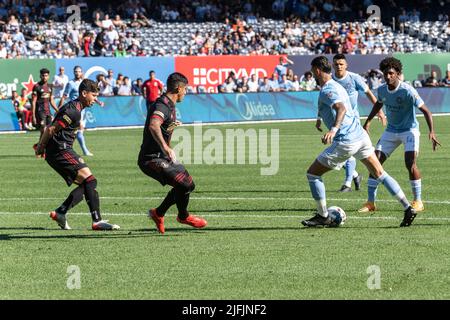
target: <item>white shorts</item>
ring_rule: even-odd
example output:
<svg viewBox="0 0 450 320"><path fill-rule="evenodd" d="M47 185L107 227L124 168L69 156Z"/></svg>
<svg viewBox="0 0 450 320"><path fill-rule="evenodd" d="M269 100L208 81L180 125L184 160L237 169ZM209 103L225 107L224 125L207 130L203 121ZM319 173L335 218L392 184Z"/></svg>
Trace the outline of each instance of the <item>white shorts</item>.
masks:
<svg viewBox="0 0 450 320"><path fill-rule="evenodd" d="M332 169L340 170L348 159L352 157L352 156L359 160L362 160L367 158L374 153L374 149L371 142L370 138L364 130L364 135L362 139L357 141L358 142L350 143L334 142L319 155L317 159L321 164Z"/></svg>
<svg viewBox="0 0 450 320"><path fill-rule="evenodd" d="M419 152L419 148L420 132L416 129L412 129L412 130L400 133L396 133L385 131L382 135L380 139L377 144L376 149L384 153L388 158L392 153L400 144L404 145L404 152L412 151Z"/></svg>

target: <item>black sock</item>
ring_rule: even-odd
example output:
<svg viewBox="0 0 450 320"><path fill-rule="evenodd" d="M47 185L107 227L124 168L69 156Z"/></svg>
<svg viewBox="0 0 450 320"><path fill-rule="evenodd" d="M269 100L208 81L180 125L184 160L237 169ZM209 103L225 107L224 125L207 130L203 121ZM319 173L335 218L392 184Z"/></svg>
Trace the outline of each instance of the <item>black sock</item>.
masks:
<svg viewBox="0 0 450 320"><path fill-rule="evenodd" d="M181 220L185 220L188 217L189 213L187 210L188 202L189 204L190 193L186 193L186 190L181 188L177 189L179 188L175 189L175 199L178 210L178 216Z"/></svg>
<svg viewBox="0 0 450 320"><path fill-rule="evenodd" d="M160 205L160 206L156 208L156 213L157 211L158 216L164 216L169 208L174 204L175 204L175 190L173 187L168 193L163 201Z"/></svg>
<svg viewBox="0 0 450 320"><path fill-rule="evenodd" d="M83 200L84 193L84 189L83 186L79 185L74 189L72 191L69 195L68 197L55 211L60 214L66 214L68 210L69 210L75 206L80 202Z"/></svg>
<svg viewBox="0 0 450 320"><path fill-rule="evenodd" d="M93 221L96 222L102 220L99 205L100 207L98 192L96 191L97 181L94 176L91 175L86 179L83 182L85 198L90 210L91 216Z"/></svg>

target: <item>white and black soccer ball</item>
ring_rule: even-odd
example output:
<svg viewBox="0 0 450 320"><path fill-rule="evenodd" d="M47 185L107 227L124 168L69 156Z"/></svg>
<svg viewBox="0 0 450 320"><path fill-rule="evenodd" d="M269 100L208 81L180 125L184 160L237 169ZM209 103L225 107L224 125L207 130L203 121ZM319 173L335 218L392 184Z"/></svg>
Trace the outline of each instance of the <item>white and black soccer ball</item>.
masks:
<svg viewBox="0 0 450 320"><path fill-rule="evenodd" d="M338 227L344 224L347 218L346 215L345 211L341 208L336 206L332 206L328 208L328 214L332 221L332 225L330 226L337 227Z"/></svg>

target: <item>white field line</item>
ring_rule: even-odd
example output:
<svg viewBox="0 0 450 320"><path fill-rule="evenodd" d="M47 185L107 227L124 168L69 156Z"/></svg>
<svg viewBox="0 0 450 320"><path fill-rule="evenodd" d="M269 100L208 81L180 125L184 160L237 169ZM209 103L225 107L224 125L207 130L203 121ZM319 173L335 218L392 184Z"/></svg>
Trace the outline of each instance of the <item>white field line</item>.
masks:
<svg viewBox="0 0 450 320"><path fill-rule="evenodd" d="M290 197L190 197L191 200L206 201L226 200L237 201L263 201L261 200L270 201L278 200L287 201L313 201L312 198ZM64 200L63 197L40 197L28 198L26 197L22 198L16 197L14 198L0 198L0 201L33 201L60 200ZM100 199L107 200L160 200L164 199L164 196L158 197L151 196L149 197L107 197L100 197ZM450 204L450 200L430 200L426 201L422 201L425 203L434 204ZM361 199L332 198L327 198L327 200L332 201L345 201L349 202L354 201L365 201ZM384 200L377 200L377 202L397 202L397 200L391 199Z"/></svg>
<svg viewBox="0 0 450 320"><path fill-rule="evenodd" d="M223 218L261 218L286 219L284 218L301 219L310 218L312 215L278 215L274 214L266 215L257 214L253 215L245 214L201 214L202 217ZM372 219L379 220L397 220L401 217L387 216L378 216L374 215L362 216L355 216L351 215L349 219L362 220L368 220ZM108 213L102 212L102 216L135 216L146 217L146 213L147 212L143 211L138 213L134 212L122 212ZM47 212L42 212L37 211L33 212L0 212L0 215L38 215L47 216L50 214ZM450 217L435 217L419 216L414 220L425 220L446 221L450 221ZM89 213L85 212L71 212L67 214L69 215L89 216ZM165 216L171 216L175 217L177 214L168 214Z"/></svg>

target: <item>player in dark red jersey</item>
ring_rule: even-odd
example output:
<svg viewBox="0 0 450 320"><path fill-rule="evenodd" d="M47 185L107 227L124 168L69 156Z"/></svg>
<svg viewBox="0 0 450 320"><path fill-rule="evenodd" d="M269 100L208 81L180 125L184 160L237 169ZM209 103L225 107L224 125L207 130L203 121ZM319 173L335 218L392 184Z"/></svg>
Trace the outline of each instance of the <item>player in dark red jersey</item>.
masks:
<svg viewBox="0 0 450 320"><path fill-rule="evenodd" d="M50 73L48 69L44 68L40 70L40 82L34 85L32 92L32 109L33 125L40 129L41 137L44 130L44 127L49 125L52 121L52 116L50 110L50 105L55 111L59 111L58 110L54 101L53 96L53 85L48 83Z"/></svg>
<svg viewBox="0 0 450 320"><path fill-rule="evenodd" d="M83 200L83 195L89 207L93 222L92 227L93 230L115 230L121 228L117 225L111 224L106 220L102 220L100 213L99 196L96 190L97 181L84 161L73 149L73 144L75 137L75 133L80 126L81 112L84 108L92 106L96 100L98 95L98 87L95 81L84 79L79 86L79 97L63 105L56 114L55 118L50 126L46 127L38 144L36 150L36 155L39 156L45 155L46 160L50 166L64 178L69 187L74 183L78 185L70 194L66 200L55 210L50 213L50 217L57 222L62 229L70 229L66 217L66 212Z"/></svg>
<svg viewBox="0 0 450 320"><path fill-rule="evenodd" d="M165 233L164 220L164 216L169 208L176 203L178 210L177 221L198 228L206 227L207 221L189 213L187 209L190 193L194 190L195 186L192 178L183 165L178 162L174 151L170 146L170 142L173 130L177 126L181 124L176 118L176 103L182 101L186 93L186 88L188 81L186 77L180 73L172 73L167 80L167 92L156 100L149 108L143 133L143 141L139 155L138 164L141 170L147 175L160 182L163 186L167 184L173 187L169 192L159 207L155 208L149 210L148 215L155 223L159 232Z"/></svg>

